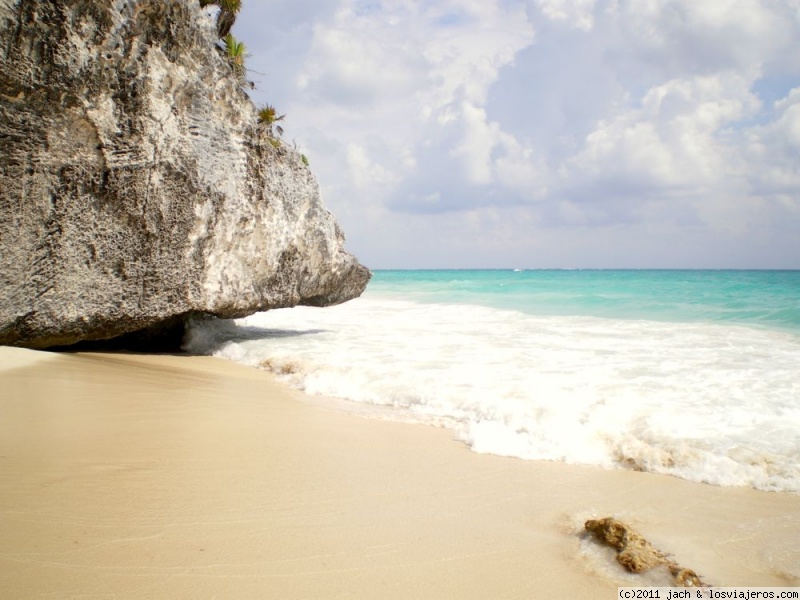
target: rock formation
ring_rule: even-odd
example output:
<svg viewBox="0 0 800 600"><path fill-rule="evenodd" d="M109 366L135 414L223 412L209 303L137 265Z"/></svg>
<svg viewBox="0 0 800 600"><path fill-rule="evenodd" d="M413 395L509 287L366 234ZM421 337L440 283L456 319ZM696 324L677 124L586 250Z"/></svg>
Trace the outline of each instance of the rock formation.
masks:
<svg viewBox="0 0 800 600"><path fill-rule="evenodd" d="M656 548L642 536L626 524L611 517L597 520L588 520L585 524L585 530L594 536L600 542L614 548L617 552L617 561L628 571L634 573L641 573L657 567L665 567L669 572L676 586L687 587L699 587L705 585L694 571L682 567Z"/></svg>
<svg viewBox="0 0 800 600"><path fill-rule="evenodd" d="M38 348L111 337L175 322L198 313L233 318L276 307L336 304L360 295L369 280L369 271L343 249L343 235L331 214L322 206L317 183L298 153L282 144L276 147L257 123L255 107L233 78L228 64L215 48L216 36L212 21L195 0L0 0L0 339L0 343Z"/></svg>

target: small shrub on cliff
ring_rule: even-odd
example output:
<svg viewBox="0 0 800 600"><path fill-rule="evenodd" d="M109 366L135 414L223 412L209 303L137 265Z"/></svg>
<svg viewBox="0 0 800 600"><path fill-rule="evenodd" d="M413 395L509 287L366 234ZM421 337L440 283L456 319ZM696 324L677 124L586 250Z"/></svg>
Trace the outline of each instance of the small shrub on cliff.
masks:
<svg viewBox="0 0 800 600"><path fill-rule="evenodd" d="M277 132L278 136L283 136L283 128L275 123L284 120L285 115L278 115L276 108L273 106L268 104L258 110L257 116L259 125L264 129L269 137L275 137L274 133Z"/></svg>

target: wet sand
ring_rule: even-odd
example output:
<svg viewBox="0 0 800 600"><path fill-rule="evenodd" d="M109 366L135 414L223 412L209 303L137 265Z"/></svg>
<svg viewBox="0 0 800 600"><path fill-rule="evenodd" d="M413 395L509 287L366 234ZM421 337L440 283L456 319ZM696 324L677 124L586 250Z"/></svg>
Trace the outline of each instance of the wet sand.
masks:
<svg viewBox="0 0 800 600"><path fill-rule="evenodd" d="M585 519L613 515L628 522L660 548L716 586L800 586L800 496L696 484L664 476L474 454L444 429L369 419L311 403L262 372L209 357L115 354L55 354L0 347L0 596L5 599L127 598L615 598L617 585L667 584L657 572L641 578L624 573L608 551L579 536Z"/></svg>

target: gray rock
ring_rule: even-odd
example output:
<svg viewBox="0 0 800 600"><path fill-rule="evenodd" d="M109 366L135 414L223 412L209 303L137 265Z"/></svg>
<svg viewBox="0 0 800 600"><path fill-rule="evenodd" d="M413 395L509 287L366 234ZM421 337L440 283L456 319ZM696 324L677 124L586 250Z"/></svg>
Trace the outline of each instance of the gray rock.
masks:
<svg viewBox="0 0 800 600"><path fill-rule="evenodd" d="M316 181L298 153L285 145L276 148L258 126L255 107L233 78L228 64L217 50L213 22L194 0L0 0L0 344L38 348L113 337L200 313L233 318L276 307L337 304L360 295L371 273L343 249L344 236L330 213L322 205Z"/></svg>

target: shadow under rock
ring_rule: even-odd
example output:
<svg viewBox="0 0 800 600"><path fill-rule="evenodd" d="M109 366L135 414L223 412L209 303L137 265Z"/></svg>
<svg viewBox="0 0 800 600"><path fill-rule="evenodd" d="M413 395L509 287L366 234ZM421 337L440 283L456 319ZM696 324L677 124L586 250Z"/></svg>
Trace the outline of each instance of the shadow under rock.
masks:
<svg viewBox="0 0 800 600"><path fill-rule="evenodd" d="M230 342L267 339L288 338L324 333L328 331L324 329L309 329L299 330L266 328L246 325L237 325L234 319L202 319L192 321L187 324L184 340L184 350L191 352L199 346L216 346Z"/></svg>

